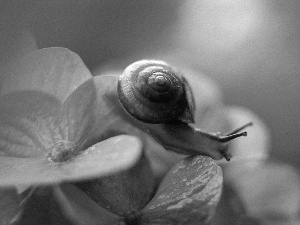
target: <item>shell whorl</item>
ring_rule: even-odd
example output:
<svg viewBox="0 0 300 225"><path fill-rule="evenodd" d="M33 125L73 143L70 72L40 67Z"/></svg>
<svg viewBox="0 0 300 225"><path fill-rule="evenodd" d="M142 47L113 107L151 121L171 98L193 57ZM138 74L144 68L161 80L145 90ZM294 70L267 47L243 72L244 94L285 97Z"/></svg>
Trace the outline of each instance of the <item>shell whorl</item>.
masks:
<svg viewBox="0 0 300 225"><path fill-rule="evenodd" d="M118 82L118 87L119 99L125 110L135 118L144 122L151 123L166 123L175 120L180 120L188 123L193 122L194 112L195 107L192 92L187 82L176 70L164 62L163 61L147 60L141 60L129 65L120 76Z"/></svg>

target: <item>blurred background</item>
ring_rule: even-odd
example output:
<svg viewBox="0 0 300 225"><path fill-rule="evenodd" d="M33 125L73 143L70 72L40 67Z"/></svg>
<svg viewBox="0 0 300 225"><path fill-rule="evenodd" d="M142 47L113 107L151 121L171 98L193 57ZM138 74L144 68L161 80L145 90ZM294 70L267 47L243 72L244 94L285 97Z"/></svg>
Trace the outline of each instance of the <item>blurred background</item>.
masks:
<svg viewBox="0 0 300 225"><path fill-rule="evenodd" d="M145 58L155 58L173 61L195 70L212 78L222 90L225 104L243 106L251 110L261 118L270 130L271 138L271 161L279 162L293 166L300 172L300 100L300 1L296 0L185 0L160 1L120 0L56 0L48 1L22 0L2 0L0 6L0 75L9 63L14 60L21 49L25 52L36 47L41 48L58 46L68 48L79 55L90 70L97 74L110 70L121 70L133 61ZM281 167L276 169L267 167L262 174L256 173L245 178L238 177L243 190L247 190L262 180L271 185L264 186L266 193L278 184L277 191L264 195L267 203L273 196L279 203L288 198L287 205L283 204L284 209L291 208L299 214L299 209L290 202L299 202L293 193L299 193L297 176L290 172L290 168ZM284 187L295 187L295 191L288 195ZM261 200L261 194L254 191L256 200ZM274 173L281 177L280 181L273 179ZM277 205L270 200L270 205ZM250 194L249 201L254 198ZM278 193L282 193L282 199ZM227 210L227 204L223 207Z"/></svg>
<svg viewBox="0 0 300 225"><path fill-rule="evenodd" d="M170 55L185 64L200 71L213 78L219 85L223 91L226 104L244 106L252 110L263 119L271 131L272 145L271 158L299 167L300 147L300 93L299 89L300 83L299 73L300 69L300 0L227 0L171 1L105 0L101 1L89 0L16 1L6 1L1 1L0 14L0 49L3 56L8 56L17 48L15 40L20 30L27 29L31 33L25 33L24 39L31 35L35 36L36 44L39 48L55 46L66 47L79 54L91 71L118 61L129 63L137 59L153 57L159 55ZM10 58L4 57L0 60L5 63Z"/></svg>

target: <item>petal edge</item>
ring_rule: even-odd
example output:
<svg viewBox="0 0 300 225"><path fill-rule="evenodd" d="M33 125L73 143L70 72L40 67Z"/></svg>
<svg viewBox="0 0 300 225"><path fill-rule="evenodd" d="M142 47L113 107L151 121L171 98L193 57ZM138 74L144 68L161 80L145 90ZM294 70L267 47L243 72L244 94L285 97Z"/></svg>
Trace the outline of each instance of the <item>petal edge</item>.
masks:
<svg viewBox="0 0 300 225"><path fill-rule="evenodd" d="M56 97L63 102L66 97L78 86L88 79L92 77L91 73L84 64L80 57L75 53L65 48L55 47L51 47L38 50L30 53L17 62L12 70L8 72L8 75L4 77L2 88L0 95L3 95L11 92L23 90L30 90L41 91Z"/></svg>

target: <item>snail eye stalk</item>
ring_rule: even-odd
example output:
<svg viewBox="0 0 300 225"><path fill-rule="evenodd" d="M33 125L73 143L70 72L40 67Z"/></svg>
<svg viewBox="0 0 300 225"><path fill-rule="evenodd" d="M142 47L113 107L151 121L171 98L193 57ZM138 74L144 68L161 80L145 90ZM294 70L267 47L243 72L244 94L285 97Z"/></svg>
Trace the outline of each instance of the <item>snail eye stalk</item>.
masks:
<svg viewBox="0 0 300 225"><path fill-rule="evenodd" d="M222 142L226 142L241 136L247 136L247 132L243 132L239 133L239 132L248 127L253 125L253 122L248 122L242 126L235 129L226 133L221 136L220 135L221 141ZM230 161L231 157L228 153L224 152L222 152L223 157L228 161Z"/></svg>
<svg viewBox="0 0 300 225"><path fill-rule="evenodd" d="M248 127L253 125L253 122L249 122L244 125L235 129L224 134L223 135L225 136L235 134ZM244 136L246 136L245 134Z"/></svg>
<svg viewBox="0 0 300 225"><path fill-rule="evenodd" d="M230 141L238 137L245 136L247 136L247 131L241 132L240 131L248 127L253 125L253 123L251 122L248 123L242 126L224 134L218 135L220 134L215 134L202 131L199 129L195 128L195 131L198 132L212 140L214 140L223 143Z"/></svg>

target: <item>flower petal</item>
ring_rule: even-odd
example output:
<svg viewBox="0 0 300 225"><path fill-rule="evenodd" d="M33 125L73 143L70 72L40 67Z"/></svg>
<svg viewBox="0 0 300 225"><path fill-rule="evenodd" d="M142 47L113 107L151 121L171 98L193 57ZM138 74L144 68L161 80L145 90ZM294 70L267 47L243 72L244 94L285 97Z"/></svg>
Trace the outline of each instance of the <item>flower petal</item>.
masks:
<svg viewBox="0 0 300 225"><path fill-rule="evenodd" d="M194 157L187 157L171 169L163 180L151 202L143 209L141 216L141 224L165 223L173 221L171 222L178 224L197 224L207 222L212 216L215 210L221 195L223 178L221 169L210 157L202 156L196 156Z"/></svg>
<svg viewBox="0 0 300 225"><path fill-rule="evenodd" d="M64 103L62 107L62 111L60 115L60 131L63 137L63 139L78 145L79 140L83 142L89 137L89 131L94 122L93 117L96 98L96 87L93 79L89 79L73 91L68 97ZM89 143L84 143L89 146Z"/></svg>
<svg viewBox="0 0 300 225"><path fill-rule="evenodd" d="M37 185L58 183L66 181L75 181L87 179L97 178L118 172L126 169L134 165L141 155L142 145L139 139L135 137L124 135L120 135L95 144L81 154L68 161L57 163L50 161L46 158L30 158L0 157L0 186L14 186L19 184L24 185Z"/></svg>
<svg viewBox="0 0 300 225"><path fill-rule="evenodd" d="M69 183L65 183L56 188L55 189L55 193L56 197L60 202L66 215L74 222L79 225L87 225L85 224L94 225L108 225L117 224L122 218L110 212L98 205L82 191L73 185Z"/></svg>
<svg viewBox="0 0 300 225"><path fill-rule="evenodd" d="M146 157L143 154L139 161L132 167L127 170L104 177L97 179L74 183L74 185L81 189L84 192L93 200L99 205L103 207L113 213L120 216L125 217L136 211L141 209L150 201L155 189L156 183L148 161Z"/></svg>
<svg viewBox="0 0 300 225"><path fill-rule="evenodd" d="M49 149L54 143L56 139L61 139L56 124L56 118L60 111L60 103L54 98L41 92L31 91L20 91L11 93L4 96L0 99L0 155L20 157L42 157L47 149Z"/></svg>
<svg viewBox="0 0 300 225"><path fill-rule="evenodd" d="M27 55L15 64L14 68L4 79L1 92L1 95L22 90L31 90L40 91L55 96L59 101L63 102L68 95L78 86L88 79L92 77L90 72L83 63L79 56L67 49L54 47L52 48L41 49L32 53Z"/></svg>

